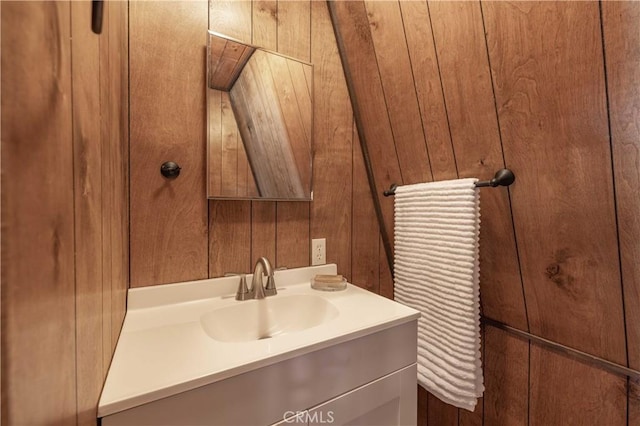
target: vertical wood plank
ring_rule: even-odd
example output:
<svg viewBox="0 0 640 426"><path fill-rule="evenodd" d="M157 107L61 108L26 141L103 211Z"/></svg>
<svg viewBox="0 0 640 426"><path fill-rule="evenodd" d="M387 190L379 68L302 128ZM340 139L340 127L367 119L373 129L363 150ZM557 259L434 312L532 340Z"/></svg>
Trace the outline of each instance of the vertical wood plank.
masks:
<svg viewBox="0 0 640 426"><path fill-rule="evenodd" d="M322 2L311 2L312 25L311 54L311 61L314 65L313 85L314 99L314 125L313 129L314 145L314 200L311 204L311 238L326 238L327 246L327 261L337 263L340 273L350 278L352 271L351 246L352 233L351 229L352 141L353 115L336 42L326 4Z"/></svg>
<svg viewBox="0 0 640 426"><path fill-rule="evenodd" d="M251 44L252 38L252 29L251 25L252 15L252 4L251 0L209 0L209 29L218 32L246 43Z"/></svg>
<svg viewBox="0 0 640 426"><path fill-rule="evenodd" d="M306 202L277 202L277 258L276 263L280 266L294 267L310 265L310 205ZM311 61L311 5L310 0L300 0L296 1L278 1L277 40L278 52L304 61ZM304 175L301 171L301 176L304 180Z"/></svg>
<svg viewBox="0 0 640 426"><path fill-rule="evenodd" d="M108 207L112 222L111 233L113 257L112 256L113 281L111 292L111 344L109 348L111 355L115 349L126 311L127 291L129 286L129 129L128 42L128 4L121 2L114 2L108 6L109 15L108 28L110 53L109 57L110 95L107 108L111 110L111 138L109 144L113 152L111 157L114 162L113 173L107 181L112 183L112 201Z"/></svg>
<svg viewBox="0 0 640 426"><path fill-rule="evenodd" d="M239 133L235 117L232 109L230 97L228 92L221 92L221 123L222 129L221 174L223 177L221 184L221 195L231 197L237 196L238 158L238 145L242 143Z"/></svg>
<svg viewBox="0 0 640 426"><path fill-rule="evenodd" d="M84 18L91 14L91 1L71 2L71 54L73 58L71 70L73 77L72 95L73 113L74 190L76 285L76 332L77 410L77 423L83 425L95 422L97 405L105 372L103 356L110 352L103 349L106 336L103 332L103 296L111 306L111 292L103 292L103 223L106 219L103 208L103 161L101 126L101 88L105 84L100 80L101 63L100 38L91 31ZM108 326L109 350L111 334L111 322L109 317Z"/></svg>
<svg viewBox="0 0 640 426"><path fill-rule="evenodd" d="M207 190L207 196L222 194L222 146L223 136L222 113L222 91L206 88L207 106L207 162L207 179L208 183Z"/></svg>
<svg viewBox="0 0 640 426"><path fill-rule="evenodd" d="M311 41L311 0L280 0L278 3L278 14L277 27L278 35L278 52L282 53L288 56L306 61L310 61Z"/></svg>
<svg viewBox="0 0 640 426"><path fill-rule="evenodd" d="M277 39L275 35L277 31L278 8L278 4L276 0L253 0L253 30L252 41L254 45L275 51L277 50Z"/></svg>
<svg viewBox="0 0 640 426"><path fill-rule="evenodd" d="M350 95L356 99L354 112L360 137L364 140L374 179L372 189L376 196L374 200L380 210L382 220L381 231L384 240L392 246L393 212L393 200L389 198L379 197L378 192L388 188L391 184L403 182L384 96L381 79L375 56L375 52L364 3L360 1L330 1L328 4L338 43L343 66L346 74Z"/></svg>
<svg viewBox="0 0 640 426"><path fill-rule="evenodd" d="M531 348L530 409L529 424L534 425L569 424L588 424L625 425L627 421L627 411L626 378L620 377L556 353L532 343Z"/></svg>
<svg viewBox="0 0 640 426"><path fill-rule="evenodd" d="M525 3L489 2L483 7L487 25L487 36L504 145L504 155L519 179L511 191L514 219L531 330L535 334L621 364L626 364L626 354L611 165L598 3L553 2Z"/></svg>
<svg viewBox="0 0 640 426"><path fill-rule="evenodd" d="M427 423L432 425L445 426L458 426L458 409L451 405L445 403L436 397L429 393L428 394L428 418Z"/></svg>
<svg viewBox="0 0 640 426"><path fill-rule="evenodd" d="M276 255L276 242L277 236L276 219L276 202L260 201L251 201L252 211L251 231L252 235L251 254L252 266L259 257L265 256L273 263L277 262ZM252 7L253 18L247 22L238 20L238 25L249 28L253 44L265 48L276 51L277 47L277 5L270 2L263 2L260 6Z"/></svg>
<svg viewBox="0 0 640 426"><path fill-rule="evenodd" d="M457 177L457 169L448 126L448 122L433 37L429 13L426 1L413 1L407 2L399 1L401 10L405 36L413 74L413 78L428 150L431 168L434 180L440 180L453 179Z"/></svg>
<svg viewBox="0 0 640 426"><path fill-rule="evenodd" d="M353 185L352 218L351 228L352 232L352 271L351 282L375 293L380 293L380 278L379 267L380 262L386 262L386 256L380 257L380 240L379 225L375 214L372 195L366 173L363 156L357 131L354 124L353 129Z"/></svg>
<svg viewBox="0 0 640 426"><path fill-rule="evenodd" d="M483 347L484 351L484 364L483 362L485 384L484 403L484 422L488 425L528 425L529 357L529 342L492 326L485 326Z"/></svg>
<svg viewBox="0 0 640 426"><path fill-rule="evenodd" d="M630 379L629 383L628 398L628 405L629 409L628 420L628 426L640 424L640 380L636 379Z"/></svg>
<svg viewBox="0 0 640 426"><path fill-rule="evenodd" d="M637 260L640 256L640 247L637 243L640 232L640 135L640 33L636 25L640 20L640 2L602 2L602 21L604 33L607 78L615 179L619 241L620 246L626 322L628 361L630 367L640 371L640 265Z"/></svg>
<svg viewBox="0 0 640 426"><path fill-rule="evenodd" d="M478 2L429 2L429 8L438 58L455 156L460 177L492 178L496 170L504 167L498 125L494 103L480 7ZM482 220L480 239L480 258L482 305L484 315L524 330L528 328L508 195L506 189L481 189L481 215L490 219Z"/></svg>
<svg viewBox="0 0 640 426"><path fill-rule="evenodd" d="M222 276L226 273L249 273L251 268L251 242L252 238L251 231L251 203L244 201L217 201L211 202L209 222L210 240L209 277L215 277Z"/></svg>
<svg viewBox="0 0 640 426"><path fill-rule="evenodd" d="M417 426L428 426L428 393L422 386L418 385L417 397L418 399L418 405Z"/></svg>
<svg viewBox="0 0 640 426"><path fill-rule="evenodd" d="M379 294L383 296L393 300L394 296L394 282L393 278L388 261L387 260L386 253L384 249L384 245L382 241L382 237L380 234L380 242L379 246L380 250L379 255Z"/></svg>
<svg viewBox="0 0 640 426"><path fill-rule="evenodd" d="M109 48L108 31L110 20L109 12L110 6L103 9L103 31L104 37L100 37L98 50L101 72L98 73L98 82L100 101L100 119L99 123L100 137L96 142L99 149L102 162L102 175L101 202L103 210L101 225L101 248L100 252L102 257L101 284L101 291L103 295L110 295L112 291L113 278L112 259L111 216L109 207L113 202L112 197L113 185L107 185L113 174L113 162L111 146L111 131L112 123L109 102L111 95L109 68ZM112 306L112 297L102 297L102 369L107 372L111 359L111 337L112 331L110 317ZM76 61L71 62L77 62L80 58L76 56Z"/></svg>
<svg viewBox="0 0 640 426"><path fill-rule="evenodd" d="M211 200L209 204L209 277L221 276L227 272L250 272L252 259L252 201L215 201ZM252 39L252 6L251 1L234 1L212 0L209 3L209 29L235 38L251 45Z"/></svg>
<svg viewBox="0 0 640 426"><path fill-rule="evenodd" d="M188 2L134 2L130 4L131 159L131 283L134 287L208 277L208 251L207 208L204 171L204 115L196 113L204 108L203 74L205 53L203 47L207 25L207 1ZM179 179L169 181L159 174L159 165L168 160L177 162L183 169ZM157 96L159 88L164 88L163 96Z"/></svg>
<svg viewBox="0 0 640 426"><path fill-rule="evenodd" d="M61 2L3 2L1 12L1 111L2 167L2 255L2 423L7 424L71 424L76 422L76 376L74 264L74 196L70 50L70 3Z"/></svg>
<svg viewBox="0 0 640 426"><path fill-rule="evenodd" d="M384 2L368 0L364 2L377 64L383 89L385 102L404 183L417 183L433 180L430 165L413 76L399 2L386 1Z"/></svg>

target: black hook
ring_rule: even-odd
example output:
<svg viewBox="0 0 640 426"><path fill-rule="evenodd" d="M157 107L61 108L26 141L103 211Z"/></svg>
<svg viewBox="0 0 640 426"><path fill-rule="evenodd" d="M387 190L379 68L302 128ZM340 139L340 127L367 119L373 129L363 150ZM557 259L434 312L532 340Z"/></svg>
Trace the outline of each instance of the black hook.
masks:
<svg viewBox="0 0 640 426"><path fill-rule="evenodd" d="M96 34L101 34L102 29L103 15L103 8L104 4L103 0L92 0L92 21L91 25L92 31Z"/></svg>

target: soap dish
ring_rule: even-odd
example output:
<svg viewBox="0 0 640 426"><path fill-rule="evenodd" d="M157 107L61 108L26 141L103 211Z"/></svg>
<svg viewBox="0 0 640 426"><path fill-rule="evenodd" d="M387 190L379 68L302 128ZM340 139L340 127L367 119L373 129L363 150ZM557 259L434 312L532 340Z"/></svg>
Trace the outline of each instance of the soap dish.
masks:
<svg viewBox="0 0 640 426"><path fill-rule="evenodd" d="M336 291L343 290L347 288L347 280L341 275L317 275L311 279L311 288L316 290L325 291Z"/></svg>

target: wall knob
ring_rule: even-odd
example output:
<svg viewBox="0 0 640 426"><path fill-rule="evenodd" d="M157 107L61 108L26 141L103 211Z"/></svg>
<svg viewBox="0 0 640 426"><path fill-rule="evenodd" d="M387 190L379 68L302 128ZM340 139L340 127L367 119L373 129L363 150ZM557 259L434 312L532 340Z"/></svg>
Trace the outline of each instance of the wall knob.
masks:
<svg viewBox="0 0 640 426"><path fill-rule="evenodd" d="M161 174L166 178L170 179L174 179L178 177L180 173L181 169L181 168L177 163L169 161L162 164L160 170Z"/></svg>

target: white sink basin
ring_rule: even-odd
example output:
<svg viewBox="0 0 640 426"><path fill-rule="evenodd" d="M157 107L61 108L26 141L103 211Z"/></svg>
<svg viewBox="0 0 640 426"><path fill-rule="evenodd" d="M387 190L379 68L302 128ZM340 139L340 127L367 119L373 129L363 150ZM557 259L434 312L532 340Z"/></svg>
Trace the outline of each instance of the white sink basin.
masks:
<svg viewBox="0 0 640 426"><path fill-rule="evenodd" d="M338 316L339 311L332 303L323 298L312 295L278 295L259 300L238 301L236 304L222 308L203 314L200 318L200 322L207 335L213 339L225 342L234 342L260 340L270 338L304 330L332 320Z"/></svg>

